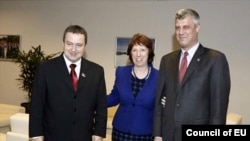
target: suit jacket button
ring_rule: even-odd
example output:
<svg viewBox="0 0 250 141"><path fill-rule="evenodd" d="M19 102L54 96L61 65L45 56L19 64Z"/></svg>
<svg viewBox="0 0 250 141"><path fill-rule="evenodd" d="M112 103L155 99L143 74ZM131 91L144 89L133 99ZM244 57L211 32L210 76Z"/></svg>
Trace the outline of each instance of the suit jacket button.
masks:
<svg viewBox="0 0 250 141"><path fill-rule="evenodd" d="M178 107L181 105L179 104L175 105Z"/></svg>

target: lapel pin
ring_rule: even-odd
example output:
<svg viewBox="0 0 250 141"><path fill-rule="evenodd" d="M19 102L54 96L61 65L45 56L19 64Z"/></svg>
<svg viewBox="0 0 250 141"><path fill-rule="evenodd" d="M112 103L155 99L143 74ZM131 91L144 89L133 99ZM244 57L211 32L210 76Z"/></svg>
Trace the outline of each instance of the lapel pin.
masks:
<svg viewBox="0 0 250 141"><path fill-rule="evenodd" d="M82 75L81 73L82 77L86 77L86 76L83 72Z"/></svg>
<svg viewBox="0 0 250 141"><path fill-rule="evenodd" d="M197 60L199 63L200 59L200 58L198 58Z"/></svg>

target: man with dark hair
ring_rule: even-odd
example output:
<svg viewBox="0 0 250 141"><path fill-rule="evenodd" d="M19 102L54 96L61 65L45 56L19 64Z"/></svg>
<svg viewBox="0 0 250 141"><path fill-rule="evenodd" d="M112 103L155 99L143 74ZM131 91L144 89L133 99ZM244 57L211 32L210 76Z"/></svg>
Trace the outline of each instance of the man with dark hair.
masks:
<svg viewBox="0 0 250 141"><path fill-rule="evenodd" d="M82 57L87 43L87 33L85 29L77 25L71 25L65 29L63 37L63 45L64 49L61 55L53 59L46 61L40 65L36 73L34 84L31 97L31 108L29 124L29 132L30 136L33 141L102 141L106 134L107 111L106 102L106 87L103 67Z"/></svg>

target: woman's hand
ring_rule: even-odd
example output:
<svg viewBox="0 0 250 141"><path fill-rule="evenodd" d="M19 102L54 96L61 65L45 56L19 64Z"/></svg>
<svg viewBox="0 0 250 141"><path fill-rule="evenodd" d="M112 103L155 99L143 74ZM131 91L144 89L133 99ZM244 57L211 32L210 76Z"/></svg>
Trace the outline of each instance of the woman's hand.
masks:
<svg viewBox="0 0 250 141"><path fill-rule="evenodd" d="M156 137L155 136L154 141L162 141L162 137Z"/></svg>
<svg viewBox="0 0 250 141"><path fill-rule="evenodd" d="M162 96L161 103L163 106L164 108L166 104L166 97L164 96L163 98Z"/></svg>

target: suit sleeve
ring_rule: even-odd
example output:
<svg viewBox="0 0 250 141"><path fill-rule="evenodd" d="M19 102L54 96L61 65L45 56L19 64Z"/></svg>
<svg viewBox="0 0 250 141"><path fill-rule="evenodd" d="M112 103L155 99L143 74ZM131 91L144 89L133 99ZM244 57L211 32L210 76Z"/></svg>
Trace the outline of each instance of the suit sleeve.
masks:
<svg viewBox="0 0 250 141"><path fill-rule="evenodd" d="M45 99L46 91L45 77L43 69L43 65L40 65L37 70L34 81L33 86L31 97L31 106L29 116L29 136L31 137L42 136L44 135L43 130L42 121L43 115L43 111Z"/></svg>
<svg viewBox="0 0 250 141"><path fill-rule="evenodd" d="M121 71L118 70L120 70L119 67L120 69L119 65L116 70L115 76L115 80L113 88L111 91L111 92L107 97L107 107L111 107L116 105L119 104L120 100L119 99L119 91L117 87L117 86L119 82L119 74L121 74Z"/></svg>
<svg viewBox="0 0 250 141"><path fill-rule="evenodd" d="M163 60L162 58L160 65L159 74L157 85L156 95L155 104L154 115L153 132L153 136L156 136L161 137L162 135L162 117L163 107L161 103L161 98L163 97L164 93L164 85L165 87L164 82L165 82L164 78L165 80L164 73L165 73Z"/></svg>
<svg viewBox="0 0 250 141"><path fill-rule="evenodd" d="M226 58L224 54L223 55L222 53L217 56L216 56L214 64L212 70L211 77L210 85L211 83L210 100L211 98L210 111L211 115L210 116L210 124L225 124L226 122L226 117L229 100L230 86L230 77L229 66Z"/></svg>
<svg viewBox="0 0 250 141"><path fill-rule="evenodd" d="M99 136L104 137L106 136L106 132L107 116L107 111L106 89L106 84L105 82L104 71L102 67L100 74L99 81L99 85L97 89L97 94L98 96L96 104L95 124L94 131L94 135L95 135Z"/></svg>

